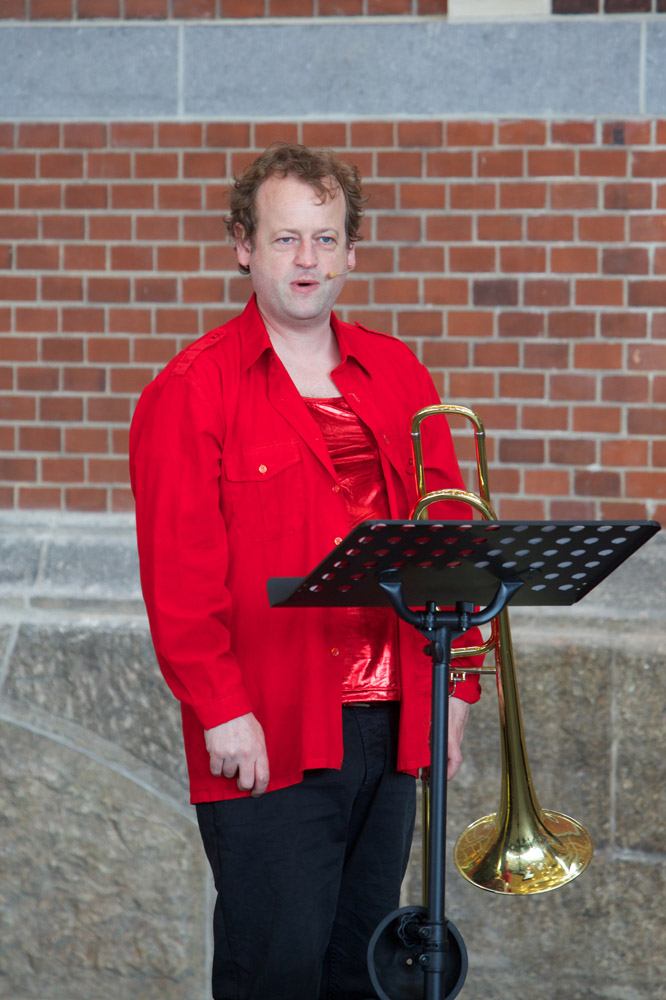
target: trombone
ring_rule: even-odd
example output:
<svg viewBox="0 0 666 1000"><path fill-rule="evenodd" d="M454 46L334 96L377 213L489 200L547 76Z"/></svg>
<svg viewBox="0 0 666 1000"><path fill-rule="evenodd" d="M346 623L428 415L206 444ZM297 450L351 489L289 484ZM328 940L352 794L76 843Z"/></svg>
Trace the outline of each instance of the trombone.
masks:
<svg viewBox="0 0 666 1000"><path fill-rule="evenodd" d="M508 614L506 608L493 620L489 641L478 647L454 648L451 657L479 655L494 651L495 668L470 668L456 678L461 679L468 673L495 673L498 695L501 756L502 765L500 799L497 811L481 818L467 827L456 840L453 858L457 870L469 882L491 892L518 895L545 892L566 884L584 871L593 856L593 843L587 830L575 820L561 813L541 808L534 789L526 751ZM413 416L411 432L416 471L418 499L410 515L411 520L427 518L429 505L440 500L459 500L473 506L485 520L498 520L490 501L484 425L478 415L468 407L452 404L439 404L422 408ZM478 494L453 489L427 492L421 438L421 427L425 419L435 415L460 415L472 423L475 436ZM424 894L427 883L428 860L429 798L427 782L423 784Z"/></svg>

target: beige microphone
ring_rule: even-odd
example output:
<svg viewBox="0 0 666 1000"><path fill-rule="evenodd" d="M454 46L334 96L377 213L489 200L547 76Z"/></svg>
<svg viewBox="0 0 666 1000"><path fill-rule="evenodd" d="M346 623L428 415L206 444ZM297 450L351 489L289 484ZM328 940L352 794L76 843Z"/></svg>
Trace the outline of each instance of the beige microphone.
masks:
<svg viewBox="0 0 666 1000"><path fill-rule="evenodd" d="M336 277L344 275L349 272L353 270L353 267L350 267L345 270L338 271L334 270L330 271L326 276L328 279L332 279Z"/></svg>

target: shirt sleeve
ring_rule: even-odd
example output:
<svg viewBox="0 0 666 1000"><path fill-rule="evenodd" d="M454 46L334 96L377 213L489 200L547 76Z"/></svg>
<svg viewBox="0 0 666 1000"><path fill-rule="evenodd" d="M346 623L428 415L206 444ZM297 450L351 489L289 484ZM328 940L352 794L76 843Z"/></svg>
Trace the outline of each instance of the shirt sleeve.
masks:
<svg viewBox="0 0 666 1000"><path fill-rule="evenodd" d="M184 376L166 372L146 389L135 412L130 435L130 473L136 504L137 535L142 587L155 649L162 672L175 697L191 706L206 730L253 710L237 662L230 645L229 625L232 612L232 597L225 583L228 563L228 540L219 500L222 446L224 439L222 408L219 404L219 375L217 387L190 368Z"/></svg>

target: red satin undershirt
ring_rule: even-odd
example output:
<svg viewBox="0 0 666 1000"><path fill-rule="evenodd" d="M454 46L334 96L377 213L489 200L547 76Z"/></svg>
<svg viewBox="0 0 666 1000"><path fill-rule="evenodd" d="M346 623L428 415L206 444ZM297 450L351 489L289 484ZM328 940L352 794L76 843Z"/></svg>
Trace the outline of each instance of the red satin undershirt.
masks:
<svg viewBox="0 0 666 1000"><path fill-rule="evenodd" d="M308 398L304 400L318 425L330 454L349 516L349 530L369 518L381 519L390 517L388 499L377 445L373 435L342 397L330 398ZM343 703L400 700L400 673L399 669L396 616L391 608L353 608L348 609L346 634L339 637L338 646L347 663L342 697Z"/></svg>

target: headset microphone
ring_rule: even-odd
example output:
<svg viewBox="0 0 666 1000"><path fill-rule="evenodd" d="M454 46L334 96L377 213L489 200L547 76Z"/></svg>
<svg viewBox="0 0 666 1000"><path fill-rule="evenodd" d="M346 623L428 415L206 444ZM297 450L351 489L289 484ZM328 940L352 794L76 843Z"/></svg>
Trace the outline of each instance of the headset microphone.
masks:
<svg viewBox="0 0 666 1000"><path fill-rule="evenodd" d="M345 270L339 271L333 270L329 272L326 276L329 280L339 276L346 274L353 270L353 266Z"/></svg>

